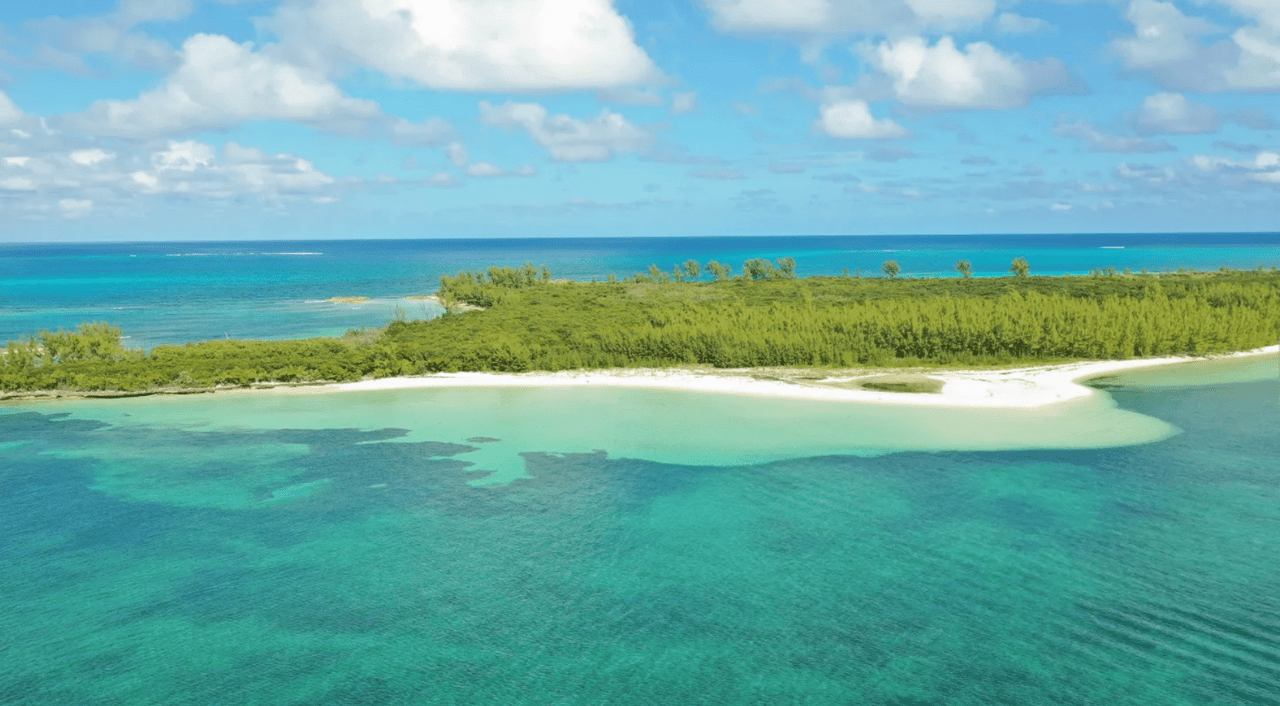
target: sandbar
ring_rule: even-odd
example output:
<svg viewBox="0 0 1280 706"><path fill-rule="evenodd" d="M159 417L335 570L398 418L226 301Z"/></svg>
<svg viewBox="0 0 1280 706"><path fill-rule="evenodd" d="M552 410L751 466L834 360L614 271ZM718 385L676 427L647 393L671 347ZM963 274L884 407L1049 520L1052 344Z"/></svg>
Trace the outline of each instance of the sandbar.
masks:
<svg viewBox="0 0 1280 706"><path fill-rule="evenodd" d="M446 373L417 377L398 377L306 387L272 388L288 392L348 392L423 388L560 387L615 387L744 395L763 397L938 407L1032 409L1100 394L1097 390L1080 384L1087 379L1148 367L1178 365L1200 361L1280 354L1280 346L1270 346L1249 351L1209 356L1180 356L1123 360L1075 362L1067 364L988 370L955 370L934 368L892 372L941 382L941 390L935 393L900 392L862 389L858 383L886 376L886 370L816 371L805 369L726 369L699 368L586 370L553 372L509 373Z"/></svg>

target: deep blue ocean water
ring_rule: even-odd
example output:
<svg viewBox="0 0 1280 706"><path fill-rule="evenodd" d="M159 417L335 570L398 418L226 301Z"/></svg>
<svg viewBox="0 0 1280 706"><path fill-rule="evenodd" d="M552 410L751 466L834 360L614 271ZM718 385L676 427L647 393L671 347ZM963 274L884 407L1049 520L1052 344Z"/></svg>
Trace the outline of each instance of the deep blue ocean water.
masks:
<svg viewBox="0 0 1280 706"><path fill-rule="evenodd" d="M341 334L351 328L384 326L401 306L408 318L438 315L435 305L401 298L434 293L441 275L495 265L548 264L556 277L584 280L641 272L653 263L668 271L679 261L717 259L739 271L745 259L795 257L800 275L879 274L884 260L899 261L904 276L953 276L956 259L971 260L976 276L1004 275L1015 257L1027 257L1034 274L1084 274L1096 268L1165 270L1280 267L1280 234L1244 234L1107 234L1040 236L747 237L328 241L0 245L0 343L46 329L73 328L84 321L107 321L121 326L133 345L141 347L215 338L290 338ZM370 297L364 304L331 303L330 297Z"/></svg>

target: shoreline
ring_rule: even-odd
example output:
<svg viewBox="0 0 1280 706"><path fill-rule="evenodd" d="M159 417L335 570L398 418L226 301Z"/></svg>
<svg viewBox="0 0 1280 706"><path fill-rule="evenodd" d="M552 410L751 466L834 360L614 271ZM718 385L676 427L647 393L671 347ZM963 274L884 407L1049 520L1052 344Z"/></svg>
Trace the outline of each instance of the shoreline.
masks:
<svg viewBox="0 0 1280 706"><path fill-rule="evenodd" d="M323 394L447 388L540 388L607 387L737 395L768 398L944 408L1001 409L1034 409L1097 395L1102 391L1084 386L1080 381L1131 370L1177 366L1198 362L1266 356L1280 354L1280 344L1247 351L1208 355L1077 362L997 369L893 368L869 368L830 371L805 368L753 368L731 369L699 368L646 368L514 373L467 372L384 378L351 382L261 383L248 387L180 388L119 392L41 391L0 395L0 402L133 398L151 396L184 396L208 394ZM863 384L883 381L925 383L941 390L926 392L888 391L860 388Z"/></svg>
<svg viewBox="0 0 1280 706"><path fill-rule="evenodd" d="M1032 409L1096 395L1101 391L1084 386L1080 381L1124 371L1206 361L1264 356L1280 353L1280 345L1229 354L1104 361L1090 361L995 370L962 370L934 369L837 371L816 380L815 371L807 369L632 369L515 373L445 373L421 377L398 377L304 387L268 388L281 393L308 394L436 388L551 387L609 387L743 395L760 397L938 407ZM896 392L849 388L861 381L886 377L940 380L943 389L936 393ZM789 380L769 373L794 376Z"/></svg>

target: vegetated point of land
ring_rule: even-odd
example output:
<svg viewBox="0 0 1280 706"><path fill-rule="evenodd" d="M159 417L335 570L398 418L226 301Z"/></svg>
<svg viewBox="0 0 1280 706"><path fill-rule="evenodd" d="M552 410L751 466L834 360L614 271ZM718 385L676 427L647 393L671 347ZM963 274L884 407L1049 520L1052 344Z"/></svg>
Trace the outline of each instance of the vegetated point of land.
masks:
<svg viewBox="0 0 1280 706"><path fill-rule="evenodd" d="M580 282L553 280L547 268L496 268L444 277L436 296L447 314L428 321L392 321L385 329L353 331L344 337L277 341L216 340L142 351L124 349L119 329L102 323L83 324L77 332L47 332L11 343L0 358L0 393L77 395L191 391L269 384L300 384L461 371L513 372L668 367L853 369L857 368L989 367L1249 350L1275 344L1280 337L1280 272L1264 270L1048 277L1023 274L996 278L796 277L793 259L748 261L737 278L722 264L683 263L669 273L656 268L620 281Z"/></svg>

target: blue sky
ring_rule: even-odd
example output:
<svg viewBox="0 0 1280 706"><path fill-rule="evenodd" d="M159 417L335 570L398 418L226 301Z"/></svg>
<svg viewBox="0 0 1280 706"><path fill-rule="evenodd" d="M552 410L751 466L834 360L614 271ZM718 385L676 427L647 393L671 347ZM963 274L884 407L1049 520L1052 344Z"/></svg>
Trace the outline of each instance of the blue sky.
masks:
<svg viewBox="0 0 1280 706"><path fill-rule="evenodd" d="M0 3L0 241L811 234L933 234L1275 230L1280 180L1280 3L1276 0L188 0L45 0Z"/></svg>

